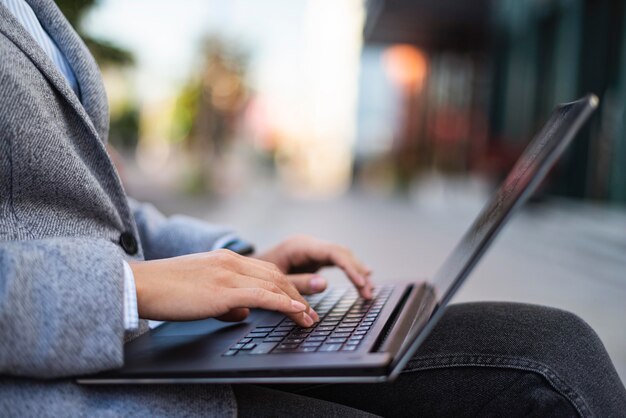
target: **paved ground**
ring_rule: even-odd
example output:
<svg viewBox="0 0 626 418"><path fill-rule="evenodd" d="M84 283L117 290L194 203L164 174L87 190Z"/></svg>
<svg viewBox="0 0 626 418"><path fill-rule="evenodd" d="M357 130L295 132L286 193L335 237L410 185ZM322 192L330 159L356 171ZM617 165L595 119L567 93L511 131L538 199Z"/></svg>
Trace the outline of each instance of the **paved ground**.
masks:
<svg viewBox="0 0 626 418"><path fill-rule="evenodd" d="M409 198L383 198L354 192L340 198L324 201L291 200L270 186L256 188L234 199L188 199L157 193L149 186L134 184L128 190L141 198L151 198L166 213L184 212L215 222L231 224L263 248L293 233L307 233L349 245L375 272L375 280L381 282L403 279L431 277L479 210L485 198L481 188L463 184L445 188L446 192L427 185ZM516 301L549 305L575 312L594 327L604 342L622 378L626 382L626 329L624 325L626 293L626 211L599 206L562 201L551 201L526 208L513 219L478 266L455 301L492 300ZM337 272L330 271L325 274L332 280L343 280Z"/></svg>

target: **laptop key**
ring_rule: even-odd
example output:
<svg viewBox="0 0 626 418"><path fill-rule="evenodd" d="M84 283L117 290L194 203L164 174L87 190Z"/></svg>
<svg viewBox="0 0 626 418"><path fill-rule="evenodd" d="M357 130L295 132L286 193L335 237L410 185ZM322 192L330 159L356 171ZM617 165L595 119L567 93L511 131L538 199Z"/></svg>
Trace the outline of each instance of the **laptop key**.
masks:
<svg viewBox="0 0 626 418"><path fill-rule="evenodd" d="M268 333L260 333L252 332L245 337L248 338L264 338L268 336Z"/></svg>
<svg viewBox="0 0 626 418"><path fill-rule="evenodd" d="M243 346L241 350L252 350L258 344L253 343L249 343Z"/></svg>
<svg viewBox="0 0 626 418"><path fill-rule="evenodd" d="M300 346L305 347L317 347L321 345L322 345L322 341L309 341L307 340Z"/></svg>
<svg viewBox="0 0 626 418"><path fill-rule="evenodd" d="M278 343L259 343L254 349L250 351L250 354L266 354L270 352L276 347Z"/></svg>
<svg viewBox="0 0 626 418"><path fill-rule="evenodd" d="M325 344L318 349L319 352L330 352L339 351L342 345L343 344Z"/></svg>
<svg viewBox="0 0 626 418"><path fill-rule="evenodd" d="M298 347L298 344L292 343L283 343L278 346L278 349L285 350L294 349Z"/></svg>
<svg viewBox="0 0 626 418"><path fill-rule="evenodd" d="M298 352L314 352L318 350L318 347L312 346L302 346L297 349Z"/></svg>
<svg viewBox="0 0 626 418"><path fill-rule="evenodd" d="M282 341L284 337L275 337L269 336L262 341L265 342L278 342Z"/></svg>
<svg viewBox="0 0 626 418"><path fill-rule="evenodd" d="M355 351L357 348L357 346L355 345L346 345L340 350L343 351Z"/></svg>
<svg viewBox="0 0 626 418"><path fill-rule="evenodd" d="M310 335L314 337L317 336L322 336L326 337L326 336L330 335L331 332L329 331L317 331L319 332L314 332Z"/></svg>
<svg viewBox="0 0 626 418"><path fill-rule="evenodd" d="M326 342L329 344L339 343L343 343L347 341L347 338L329 338Z"/></svg>
<svg viewBox="0 0 626 418"><path fill-rule="evenodd" d="M253 340L250 338L244 338L240 340L239 343L244 344L251 342Z"/></svg>
<svg viewBox="0 0 626 418"><path fill-rule="evenodd" d="M321 326L316 328L317 331L331 331L335 329L335 327L333 326Z"/></svg>
<svg viewBox="0 0 626 418"><path fill-rule="evenodd" d="M238 350L231 350L233 349L229 350L222 355L225 356L233 356L237 354L238 352Z"/></svg>
<svg viewBox="0 0 626 418"><path fill-rule="evenodd" d="M355 324L343 324L338 327L337 326L337 331L344 332L344 330L346 330L345 332L348 332L353 330L357 327L356 326Z"/></svg>
<svg viewBox="0 0 626 418"><path fill-rule="evenodd" d="M272 332L274 329L274 327L258 327L251 331L255 333L260 332Z"/></svg>
<svg viewBox="0 0 626 418"><path fill-rule="evenodd" d="M287 325L289 326L283 325L281 325L274 330L276 331L290 331L294 329L295 327L295 325Z"/></svg>
<svg viewBox="0 0 626 418"><path fill-rule="evenodd" d="M276 331L269 334L270 337L283 337L288 335L288 332L286 331Z"/></svg>
<svg viewBox="0 0 626 418"><path fill-rule="evenodd" d="M306 341L322 341L326 340L327 337L325 336L311 336L307 338Z"/></svg>

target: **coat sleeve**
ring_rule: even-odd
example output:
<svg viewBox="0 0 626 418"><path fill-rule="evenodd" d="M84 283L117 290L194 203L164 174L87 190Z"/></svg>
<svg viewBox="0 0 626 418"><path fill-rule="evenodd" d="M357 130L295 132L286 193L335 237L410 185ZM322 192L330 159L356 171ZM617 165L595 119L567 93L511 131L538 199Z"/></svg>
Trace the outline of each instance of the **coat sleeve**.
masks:
<svg viewBox="0 0 626 418"><path fill-rule="evenodd" d="M0 241L0 375L7 375L49 378L91 373L122 366L123 360L123 256L120 249L113 243L105 240L78 237L74 238L57 238L23 241Z"/></svg>
<svg viewBox="0 0 626 418"><path fill-rule="evenodd" d="M228 227L210 224L184 215L165 216L152 205L147 203L141 203L129 197L129 203L137 225L146 260L165 258L194 253L210 251L220 239L233 234L233 230Z"/></svg>

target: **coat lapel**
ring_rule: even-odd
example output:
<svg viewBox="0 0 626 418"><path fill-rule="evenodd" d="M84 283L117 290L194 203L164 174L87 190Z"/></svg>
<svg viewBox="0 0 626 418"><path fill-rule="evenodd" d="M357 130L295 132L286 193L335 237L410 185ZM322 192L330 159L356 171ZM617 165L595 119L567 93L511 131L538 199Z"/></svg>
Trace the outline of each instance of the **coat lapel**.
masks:
<svg viewBox="0 0 626 418"><path fill-rule="evenodd" d="M105 90L99 69L90 52L65 17L52 0L26 0L34 10L42 25L63 53L74 71L79 85L82 105L100 135L101 141L106 142L108 137L109 121L108 104Z"/></svg>
<svg viewBox="0 0 626 418"><path fill-rule="evenodd" d="M127 231L133 231L137 236L136 227L121 182L105 148L108 132L108 105L103 85L98 68L90 53L59 10L51 0L27 0L45 29L65 55L75 73L81 93L82 104L63 75L59 71L56 66L22 25L15 19L10 11L0 2L0 31L30 59L43 75L68 103L78 115L93 137L92 143L97 157L107 160L105 181L101 183L116 202Z"/></svg>
<svg viewBox="0 0 626 418"><path fill-rule="evenodd" d="M18 47L33 63L75 111L98 141L106 142L108 131L108 109L106 103L106 98L97 67L91 56L82 42L74 32L54 3L44 0L28 0L43 27L55 41L57 45L66 56L76 75L80 90L83 104L78 98L56 66L21 24L15 19L10 11L0 3L0 31ZM88 114L87 108L91 109Z"/></svg>

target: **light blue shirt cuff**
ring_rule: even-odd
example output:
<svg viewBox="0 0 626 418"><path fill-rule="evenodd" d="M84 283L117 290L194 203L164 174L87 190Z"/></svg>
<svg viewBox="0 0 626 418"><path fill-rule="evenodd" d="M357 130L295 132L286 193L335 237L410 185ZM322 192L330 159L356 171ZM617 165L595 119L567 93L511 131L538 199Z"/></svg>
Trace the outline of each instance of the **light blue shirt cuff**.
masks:
<svg viewBox="0 0 626 418"><path fill-rule="evenodd" d="M215 241L211 249L211 251L212 251L224 248L227 245L235 241L239 240L239 238L237 234L233 233L229 233L221 237Z"/></svg>
<svg viewBox="0 0 626 418"><path fill-rule="evenodd" d="M124 314L124 327L126 331L133 331L138 329L139 320L136 289L134 275L132 270L127 262L123 260L124 272L124 304L123 308Z"/></svg>

